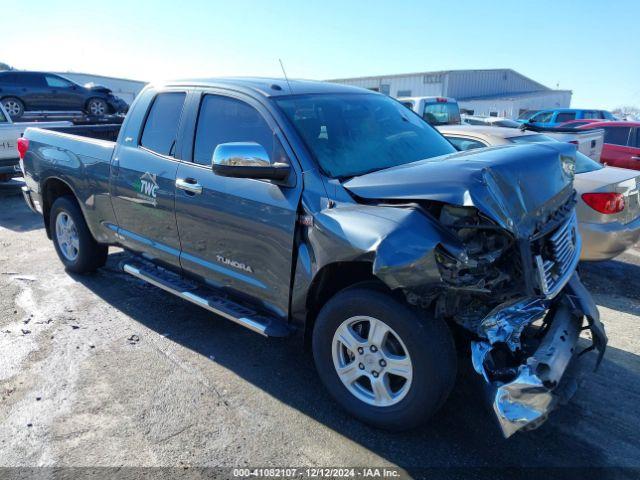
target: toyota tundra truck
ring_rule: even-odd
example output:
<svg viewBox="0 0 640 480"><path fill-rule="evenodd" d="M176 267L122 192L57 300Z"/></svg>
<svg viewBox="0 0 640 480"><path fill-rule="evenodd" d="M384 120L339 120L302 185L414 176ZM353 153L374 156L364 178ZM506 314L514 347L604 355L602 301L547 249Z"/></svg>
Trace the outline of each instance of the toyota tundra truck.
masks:
<svg viewBox="0 0 640 480"><path fill-rule="evenodd" d="M600 363L607 341L596 306L576 273L581 243L576 221L574 188L575 148L558 142L492 148L461 153L419 116L388 96L352 87L319 82L260 79L213 79L149 86L137 97L114 142L29 127L18 143L25 178L24 197L32 209L42 214L46 231L68 272L87 273L104 266L110 245L132 252L120 266L125 272L266 337L288 337L310 348L321 380L340 406L358 418L380 428L397 430L415 427L433 415L445 401L455 383L458 360L469 357L504 436L540 425L552 409L575 390L577 357L583 350L597 350L591 361ZM578 339L582 330L591 330L590 341Z"/></svg>

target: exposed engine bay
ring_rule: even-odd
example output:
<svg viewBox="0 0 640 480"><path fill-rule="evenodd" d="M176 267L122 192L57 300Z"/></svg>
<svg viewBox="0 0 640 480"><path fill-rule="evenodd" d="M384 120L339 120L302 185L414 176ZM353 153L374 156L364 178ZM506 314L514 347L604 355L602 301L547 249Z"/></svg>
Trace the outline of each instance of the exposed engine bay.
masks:
<svg viewBox="0 0 640 480"><path fill-rule="evenodd" d="M439 209L438 220L455 234L464 247L462 251L441 245L436 250L436 260L445 289L435 300L435 314L463 327L472 337L471 346L473 367L485 380L491 404L505 438L523 428L531 429L541 424L556 404L567 400L575 390L575 379L564 375L574 355L581 330L591 328L594 345L590 349L597 347L602 355L607 341L594 304L575 272L580 250L580 244L573 208L575 200L572 196L524 242L498 226L475 208L444 205ZM534 273L535 282L527 281L524 272ZM588 326L582 327L586 316Z"/></svg>

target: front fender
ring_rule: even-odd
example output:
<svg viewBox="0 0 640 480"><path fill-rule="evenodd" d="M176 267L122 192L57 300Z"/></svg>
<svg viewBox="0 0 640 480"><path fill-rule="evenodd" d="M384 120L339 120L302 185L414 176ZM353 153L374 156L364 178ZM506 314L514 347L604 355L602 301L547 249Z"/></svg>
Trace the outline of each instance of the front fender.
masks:
<svg viewBox="0 0 640 480"><path fill-rule="evenodd" d="M302 227L297 243L296 262L292 288L291 313L295 324L305 324L308 308L308 296L320 271L330 265L360 262L367 262L371 267L371 273L392 290L420 288L422 292L440 287L441 279L435 257L435 249L440 243L452 252L461 252L463 248L458 239L417 206L347 205L324 209L313 217L313 224Z"/></svg>

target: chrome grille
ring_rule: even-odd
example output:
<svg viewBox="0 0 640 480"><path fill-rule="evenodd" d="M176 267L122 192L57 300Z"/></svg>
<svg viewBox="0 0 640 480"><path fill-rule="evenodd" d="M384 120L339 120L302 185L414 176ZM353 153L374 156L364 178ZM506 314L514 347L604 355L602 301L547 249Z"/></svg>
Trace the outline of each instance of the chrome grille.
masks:
<svg viewBox="0 0 640 480"><path fill-rule="evenodd" d="M543 253L535 256L535 261L539 276L540 288L543 294L550 298L555 296L566 284L578 264L581 247L581 242L578 230L576 214L573 210L568 219L552 233L544 239L546 245Z"/></svg>

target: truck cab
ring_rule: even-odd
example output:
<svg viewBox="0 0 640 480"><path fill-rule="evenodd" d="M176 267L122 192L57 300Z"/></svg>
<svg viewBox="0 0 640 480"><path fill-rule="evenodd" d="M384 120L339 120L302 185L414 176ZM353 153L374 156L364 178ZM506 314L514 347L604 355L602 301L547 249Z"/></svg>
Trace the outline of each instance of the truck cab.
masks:
<svg viewBox="0 0 640 480"><path fill-rule="evenodd" d="M547 127L556 127L568 122L576 120L590 120L597 119L605 121L613 121L617 119L609 112L605 110L589 109L577 109L566 108L562 109L555 109L532 111L523 112L517 120L522 123L527 123L534 126Z"/></svg>

